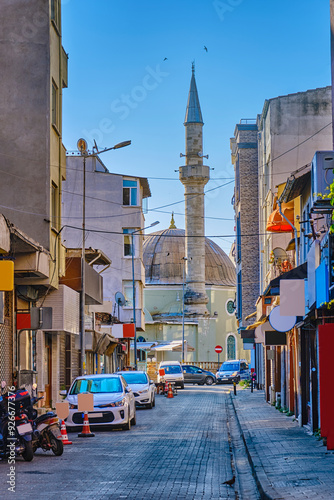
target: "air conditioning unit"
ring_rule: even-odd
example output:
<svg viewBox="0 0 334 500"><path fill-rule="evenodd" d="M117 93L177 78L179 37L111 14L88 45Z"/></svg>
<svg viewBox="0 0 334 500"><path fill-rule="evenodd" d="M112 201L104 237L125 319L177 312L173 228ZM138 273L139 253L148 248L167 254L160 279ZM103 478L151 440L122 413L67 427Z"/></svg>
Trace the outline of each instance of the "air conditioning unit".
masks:
<svg viewBox="0 0 334 500"><path fill-rule="evenodd" d="M311 169L311 193L312 205L311 210L314 212L326 212L333 209L328 200L323 198L323 195L329 194L329 185L333 182L334 176L333 172L334 166L334 151L317 151L313 157Z"/></svg>

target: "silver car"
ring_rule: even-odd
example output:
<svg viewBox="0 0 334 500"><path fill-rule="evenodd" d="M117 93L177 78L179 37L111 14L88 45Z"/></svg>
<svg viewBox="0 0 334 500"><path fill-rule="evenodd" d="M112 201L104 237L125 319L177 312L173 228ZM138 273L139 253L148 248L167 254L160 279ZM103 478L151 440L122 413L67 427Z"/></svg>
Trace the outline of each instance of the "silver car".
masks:
<svg viewBox="0 0 334 500"><path fill-rule="evenodd" d="M131 426L136 424L136 417L135 398L131 389L123 377L117 374L101 374L97 375L87 375L76 378L73 382L65 399L69 404L70 411L69 415L65 421L70 430L77 427L82 427L84 414L82 411L78 411L78 394L83 393L90 393L94 395L94 411L88 412L89 424L94 427L101 426L119 426L126 430L130 430Z"/></svg>
<svg viewBox="0 0 334 500"><path fill-rule="evenodd" d="M152 409L155 405L155 401L156 387L153 381L150 380L146 372L142 371L123 371L118 373L123 376L129 386L132 390L135 397L135 402L138 407L144 406Z"/></svg>

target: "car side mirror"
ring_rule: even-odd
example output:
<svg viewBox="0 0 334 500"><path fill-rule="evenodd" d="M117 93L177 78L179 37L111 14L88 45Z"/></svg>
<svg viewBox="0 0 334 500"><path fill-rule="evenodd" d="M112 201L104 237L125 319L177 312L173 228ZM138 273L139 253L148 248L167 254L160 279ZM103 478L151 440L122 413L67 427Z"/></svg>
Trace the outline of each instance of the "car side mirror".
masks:
<svg viewBox="0 0 334 500"><path fill-rule="evenodd" d="M67 395L67 391L65 390L60 390L59 393L61 396L66 396Z"/></svg>

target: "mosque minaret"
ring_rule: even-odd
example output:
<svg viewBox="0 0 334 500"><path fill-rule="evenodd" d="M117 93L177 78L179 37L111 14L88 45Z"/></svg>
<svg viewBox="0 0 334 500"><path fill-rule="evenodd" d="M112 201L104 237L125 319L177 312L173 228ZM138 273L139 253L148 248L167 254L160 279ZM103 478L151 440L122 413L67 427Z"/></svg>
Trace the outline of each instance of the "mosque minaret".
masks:
<svg viewBox="0 0 334 500"><path fill-rule="evenodd" d="M185 188L185 256L186 282L185 303L187 315L208 315L207 307L208 297L205 291L205 246L204 197L204 188L210 177L210 167L203 165L203 122L195 79L195 69L193 63L192 74L185 119L185 140L186 144L185 159L185 166L179 167L179 178Z"/></svg>

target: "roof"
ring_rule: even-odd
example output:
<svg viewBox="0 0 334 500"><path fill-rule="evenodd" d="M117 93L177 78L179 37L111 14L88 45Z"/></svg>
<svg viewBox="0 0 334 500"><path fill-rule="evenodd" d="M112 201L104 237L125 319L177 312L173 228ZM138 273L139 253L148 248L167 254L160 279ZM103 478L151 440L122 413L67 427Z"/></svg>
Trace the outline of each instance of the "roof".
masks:
<svg viewBox="0 0 334 500"><path fill-rule="evenodd" d="M143 251L143 260L145 267L145 279L146 285L179 285L183 283L183 258L185 254L185 229L171 228L159 231L144 236ZM218 245L208 238L205 238L205 281L206 285L235 286L236 282L236 271L233 263L227 255Z"/></svg>
<svg viewBox="0 0 334 500"><path fill-rule="evenodd" d="M203 124L203 120L201 111L200 106L196 83L195 78L195 72L194 65L193 63L192 71L192 75L191 79L186 112L185 120L184 124L195 123L199 123Z"/></svg>

